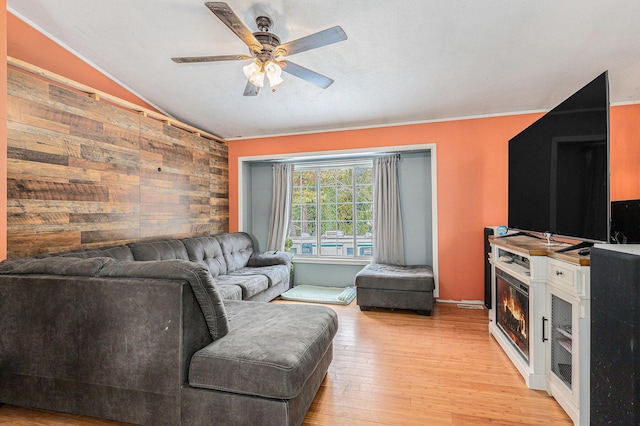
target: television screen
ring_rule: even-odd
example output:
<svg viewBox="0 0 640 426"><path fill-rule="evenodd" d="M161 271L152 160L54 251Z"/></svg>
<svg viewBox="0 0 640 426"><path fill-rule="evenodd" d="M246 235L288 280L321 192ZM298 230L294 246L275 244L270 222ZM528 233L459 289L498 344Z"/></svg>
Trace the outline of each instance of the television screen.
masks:
<svg viewBox="0 0 640 426"><path fill-rule="evenodd" d="M509 141L508 227L523 231L538 232L549 232L553 234L588 241L597 242L609 240L609 148L608 125L609 121L608 76L606 71Z"/></svg>

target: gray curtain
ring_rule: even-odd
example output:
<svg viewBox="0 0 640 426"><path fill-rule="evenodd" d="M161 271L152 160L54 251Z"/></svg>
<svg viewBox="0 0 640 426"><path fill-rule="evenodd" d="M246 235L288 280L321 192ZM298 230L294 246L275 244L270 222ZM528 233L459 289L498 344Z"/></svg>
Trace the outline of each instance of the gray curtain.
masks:
<svg viewBox="0 0 640 426"><path fill-rule="evenodd" d="M404 253L403 232L397 169L398 155L375 158L373 162L373 249L372 263L404 265Z"/></svg>
<svg viewBox="0 0 640 426"><path fill-rule="evenodd" d="M288 233L288 229L290 218L293 177L293 164L276 164L272 166L273 184L272 200L269 227L269 236L267 246L268 251L284 250L285 242Z"/></svg>

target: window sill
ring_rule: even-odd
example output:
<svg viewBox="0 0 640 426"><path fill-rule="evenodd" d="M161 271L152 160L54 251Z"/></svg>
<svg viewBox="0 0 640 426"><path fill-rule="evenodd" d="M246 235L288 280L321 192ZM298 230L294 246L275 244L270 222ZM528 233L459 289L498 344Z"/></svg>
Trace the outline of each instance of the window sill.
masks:
<svg viewBox="0 0 640 426"><path fill-rule="evenodd" d="M371 259L342 258L330 257L316 257L294 256L292 263L325 264L348 265L366 265L371 263Z"/></svg>

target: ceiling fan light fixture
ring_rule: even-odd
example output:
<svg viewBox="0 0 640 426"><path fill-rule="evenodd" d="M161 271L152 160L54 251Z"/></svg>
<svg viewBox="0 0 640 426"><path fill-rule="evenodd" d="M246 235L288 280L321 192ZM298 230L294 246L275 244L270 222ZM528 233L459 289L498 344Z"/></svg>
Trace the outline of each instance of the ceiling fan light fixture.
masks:
<svg viewBox="0 0 640 426"><path fill-rule="evenodd" d="M263 87L265 74L262 65L259 61L255 61L250 64L243 67L243 72L245 76L254 86L259 87Z"/></svg>
<svg viewBox="0 0 640 426"><path fill-rule="evenodd" d="M267 76L269 80L270 86L272 88L284 81L281 76L282 72L282 68L274 62L270 61L265 64L265 71Z"/></svg>

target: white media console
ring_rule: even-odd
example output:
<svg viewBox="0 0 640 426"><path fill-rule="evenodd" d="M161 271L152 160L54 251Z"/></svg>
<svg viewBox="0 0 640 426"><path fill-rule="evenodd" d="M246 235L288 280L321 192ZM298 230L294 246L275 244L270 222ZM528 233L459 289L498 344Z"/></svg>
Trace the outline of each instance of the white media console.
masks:
<svg viewBox="0 0 640 426"><path fill-rule="evenodd" d="M489 330L523 377L528 387L532 389L545 390L556 399L576 425L589 425L590 285L589 256L580 256L576 250L563 253L555 253L559 249L569 246L566 242L549 245L539 239L521 235L504 237L490 237L491 251L489 255L492 273L492 301L489 313Z"/></svg>

